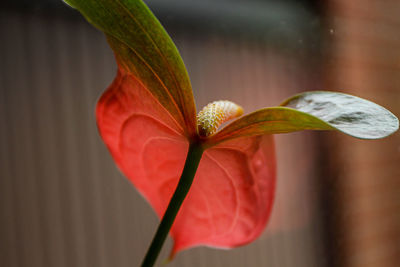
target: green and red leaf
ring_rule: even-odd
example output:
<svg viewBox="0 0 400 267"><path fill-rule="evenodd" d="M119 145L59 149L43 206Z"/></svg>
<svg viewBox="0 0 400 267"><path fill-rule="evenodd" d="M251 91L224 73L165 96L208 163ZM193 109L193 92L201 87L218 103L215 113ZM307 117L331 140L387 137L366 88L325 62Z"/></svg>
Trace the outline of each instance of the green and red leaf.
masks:
<svg viewBox="0 0 400 267"><path fill-rule="evenodd" d="M189 80L185 67L174 45L160 24L141 1L113 0L93 1L68 0L67 2L76 8L93 24L106 33L107 38L116 55L119 68L117 76L112 84L98 102L96 113L99 131L119 168L151 204L160 218L164 213L181 175L191 138L196 134L196 123L195 108ZM250 242L259 236L263 230L270 214L274 195L275 175L275 156L272 136L239 139L222 143L205 151L190 191L174 223L171 232L174 242L173 254L183 249L198 245L204 245L228 248L237 246Z"/></svg>
<svg viewBox="0 0 400 267"><path fill-rule="evenodd" d="M68 4L77 9L85 16L88 21L105 33L110 44L115 54L120 68L137 78L166 109L179 124L184 126L185 136L192 137L196 132L196 111L190 81L186 69L177 49L167 33L159 22L143 2L136 0L64 0Z"/></svg>

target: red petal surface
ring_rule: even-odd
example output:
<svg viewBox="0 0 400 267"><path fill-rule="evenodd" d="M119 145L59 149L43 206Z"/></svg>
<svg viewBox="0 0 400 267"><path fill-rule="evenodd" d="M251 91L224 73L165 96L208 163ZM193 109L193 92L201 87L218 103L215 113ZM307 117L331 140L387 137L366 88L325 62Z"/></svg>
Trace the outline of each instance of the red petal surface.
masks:
<svg viewBox="0 0 400 267"><path fill-rule="evenodd" d="M275 158L273 140L271 136L241 138L227 141L205 151L192 187L178 214L171 231L174 241L173 254L185 248L201 245L229 248L249 243L258 237L263 230L270 214L274 195L275 177ZM120 169L152 205L159 217L162 216L174 191L183 168L189 145L183 130L140 82L131 75L120 72L113 83L99 100L96 111L99 130L113 157Z"/></svg>
<svg viewBox="0 0 400 267"><path fill-rule="evenodd" d="M176 220L172 229L172 234L175 240L173 253L183 249L197 245L205 245L226 248L230 248L246 244L256 239L264 229L270 214L274 197L275 185L275 158L273 140L272 136L242 138L229 141L207 150L204 154L199 166L193 185Z"/></svg>

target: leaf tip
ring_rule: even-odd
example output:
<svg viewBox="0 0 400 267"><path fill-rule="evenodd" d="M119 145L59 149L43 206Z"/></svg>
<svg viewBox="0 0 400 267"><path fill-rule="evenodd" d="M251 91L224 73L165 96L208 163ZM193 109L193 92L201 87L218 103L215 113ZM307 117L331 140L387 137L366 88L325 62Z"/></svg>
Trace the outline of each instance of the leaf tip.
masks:
<svg viewBox="0 0 400 267"><path fill-rule="evenodd" d="M399 122L397 117L387 109L371 101L358 97L347 94L327 91L312 91L296 95L284 101L280 106L286 106L308 114L317 118L323 121L337 130L353 137L361 139L378 139L387 137L397 131L399 127Z"/></svg>

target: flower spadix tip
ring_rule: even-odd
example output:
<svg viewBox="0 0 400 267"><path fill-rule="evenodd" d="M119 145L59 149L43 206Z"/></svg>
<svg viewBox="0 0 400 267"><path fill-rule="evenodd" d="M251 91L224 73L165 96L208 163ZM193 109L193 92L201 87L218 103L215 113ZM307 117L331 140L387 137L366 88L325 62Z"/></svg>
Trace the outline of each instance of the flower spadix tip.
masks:
<svg viewBox="0 0 400 267"><path fill-rule="evenodd" d="M227 121L238 117L242 115L244 111L242 107L230 101L222 100L224 101L215 101L207 105L198 113L197 118L197 124L199 135L203 137L207 137L215 133L218 129L221 124Z"/></svg>

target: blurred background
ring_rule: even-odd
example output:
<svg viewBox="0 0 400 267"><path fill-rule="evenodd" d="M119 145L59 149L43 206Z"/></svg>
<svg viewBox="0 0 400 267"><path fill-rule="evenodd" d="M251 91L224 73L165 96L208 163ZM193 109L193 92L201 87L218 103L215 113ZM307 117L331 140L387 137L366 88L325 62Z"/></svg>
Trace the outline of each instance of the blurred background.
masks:
<svg viewBox="0 0 400 267"><path fill-rule="evenodd" d="M75 266L80 267L139 266L158 224L158 219L150 207L119 172L98 135L94 115L94 107L99 96L111 82L116 72L113 55L101 33L91 26L76 12L58 0L8 0L0 3L0 266L9 267ZM390 109L395 115L400 116L400 2L393 0L384 1L340 0L263 0L147 0L146 2L167 29L182 55L190 75L198 109L214 100L228 99L241 104L247 113L261 107L277 105L291 95L308 90L328 90L349 93L371 100ZM276 201L270 222L261 238L249 245L228 251L200 247L181 252L169 266L266 266L270 267L301 266L346 266L400 266L400 133L395 134L383 140L365 141L330 132L302 132L277 136L278 180ZM169 239L159 259L159 265L167 256L172 243Z"/></svg>

